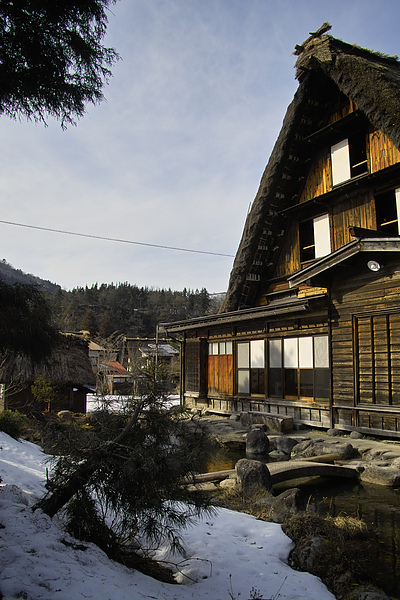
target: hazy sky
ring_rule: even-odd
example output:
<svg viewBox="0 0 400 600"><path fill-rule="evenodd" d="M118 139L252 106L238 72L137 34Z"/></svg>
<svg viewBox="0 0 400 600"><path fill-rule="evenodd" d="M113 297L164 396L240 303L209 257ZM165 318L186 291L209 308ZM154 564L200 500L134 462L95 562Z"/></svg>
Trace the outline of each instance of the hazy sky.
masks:
<svg viewBox="0 0 400 600"><path fill-rule="evenodd" d="M282 119L296 89L293 49L326 20L332 24L331 34L348 42L389 54L400 54L400 0L351 0L119 0L110 13L106 44L115 47L121 56L104 91L107 101L95 107L90 105L78 125L63 132L57 122L50 119L47 127L0 117L0 220L40 227L234 256L240 240L245 219L282 123ZM57 283L67 289L78 286L126 281L139 286L181 288L207 288L209 292L225 291L233 261L231 257L186 252L65 235L0 223L0 257L20 269Z"/></svg>

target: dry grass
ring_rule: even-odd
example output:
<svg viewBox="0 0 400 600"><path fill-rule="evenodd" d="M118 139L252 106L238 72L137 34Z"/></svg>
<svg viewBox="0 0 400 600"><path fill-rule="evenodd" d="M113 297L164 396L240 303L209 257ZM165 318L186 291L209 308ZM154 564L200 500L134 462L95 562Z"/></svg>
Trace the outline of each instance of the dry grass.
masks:
<svg viewBox="0 0 400 600"><path fill-rule="evenodd" d="M318 515L311 510L307 510L291 517L282 525L283 531L296 543L290 557L290 563L293 568L310 572L319 577L338 599L350 600L362 585L368 590L379 589L379 566L378 548L375 535L362 520L350 516L324 517ZM252 515L261 520L269 521L268 494L259 492L250 497L237 490L224 490L218 498L218 504L230 509ZM307 563L311 553L312 561ZM318 543L314 544L317 537Z"/></svg>
<svg viewBox="0 0 400 600"><path fill-rule="evenodd" d="M307 570L321 579L334 594L338 598L344 598L354 588L361 585L376 585L374 578L377 572L378 552L375 536L363 521L352 517L342 516L325 518L311 513L300 513L287 520L283 525L283 530L296 544L289 561L293 567L302 570Z"/></svg>
<svg viewBox="0 0 400 600"><path fill-rule="evenodd" d="M218 498L218 503L219 505L234 511L241 512L254 516L260 520L269 521L269 509L268 500L271 496L266 492L261 491L253 493L251 496L245 496L241 491L235 490L224 490Z"/></svg>

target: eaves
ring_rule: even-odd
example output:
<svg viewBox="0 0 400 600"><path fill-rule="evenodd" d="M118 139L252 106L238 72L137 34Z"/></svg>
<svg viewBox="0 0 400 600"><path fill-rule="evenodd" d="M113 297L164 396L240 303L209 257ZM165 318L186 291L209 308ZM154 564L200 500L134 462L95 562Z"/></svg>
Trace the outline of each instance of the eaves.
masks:
<svg viewBox="0 0 400 600"><path fill-rule="evenodd" d="M387 238L359 238L353 241L332 253L317 260L303 269L288 277L287 279L290 289L310 280L320 274L338 265L360 253L396 253L400 252L400 237L389 237Z"/></svg>
<svg viewBox="0 0 400 600"><path fill-rule="evenodd" d="M311 302L324 297L324 294L308 299L291 298L286 300L284 299L279 302L274 302L274 306L266 306L223 313L196 318L183 321L159 324L159 330L168 333L175 333L208 327L231 324L265 318L266 319L294 313L303 313L309 311Z"/></svg>

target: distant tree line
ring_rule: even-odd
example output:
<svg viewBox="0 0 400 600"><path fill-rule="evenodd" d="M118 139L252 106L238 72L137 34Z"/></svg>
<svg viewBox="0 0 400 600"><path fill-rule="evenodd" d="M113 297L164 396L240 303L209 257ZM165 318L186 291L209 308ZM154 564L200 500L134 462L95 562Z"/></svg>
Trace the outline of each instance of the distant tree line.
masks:
<svg viewBox="0 0 400 600"><path fill-rule="evenodd" d="M49 299L52 306L57 328L62 331L77 331L84 330L89 331L92 337L107 338L118 331L129 337L154 337L157 323L177 321L218 312L221 299L211 297L205 288L193 290L184 288L182 292L169 289L156 289L145 287L140 287L125 282L117 284L103 284L75 288L70 291L59 290L56 294L49 295Z"/></svg>

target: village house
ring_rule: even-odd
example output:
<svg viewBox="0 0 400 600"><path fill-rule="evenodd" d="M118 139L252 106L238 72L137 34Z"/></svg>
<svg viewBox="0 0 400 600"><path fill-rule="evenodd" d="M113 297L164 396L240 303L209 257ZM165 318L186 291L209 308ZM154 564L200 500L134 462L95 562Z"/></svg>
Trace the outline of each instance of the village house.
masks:
<svg viewBox="0 0 400 600"><path fill-rule="evenodd" d="M98 368L98 387L101 381L100 392L113 395L127 395L132 394L133 379L132 374L127 371L118 361L100 361Z"/></svg>
<svg viewBox="0 0 400 600"><path fill-rule="evenodd" d="M78 413L86 413L86 398L88 393L93 393L95 389L95 378L89 358L88 351L88 343L78 335L68 334L60 334L58 342L48 358L40 363L33 363L29 356L14 353L10 353L4 361L0 369L0 410L8 409L15 410L28 414L32 412L48 410L54 411L67 410ZM50 384L56 393L50 403L38 403L32 391L32 385L40 378Z"/></svg>
<svg viewBox="0 0 400 600"><path fill-rule="evenodd" d="M298 89L289 107L248 217L232 269L227 295L219 314L161 325L167 334L182 339L182 397L187 406L231 412L253 411L293 418L294 422L319 427L400 437L400 101L400 62L395 58L345 43L326 33L331 27L326 24L295 49Z"/></svg>

